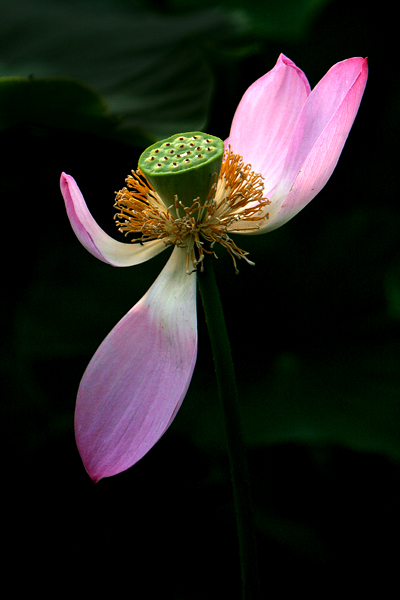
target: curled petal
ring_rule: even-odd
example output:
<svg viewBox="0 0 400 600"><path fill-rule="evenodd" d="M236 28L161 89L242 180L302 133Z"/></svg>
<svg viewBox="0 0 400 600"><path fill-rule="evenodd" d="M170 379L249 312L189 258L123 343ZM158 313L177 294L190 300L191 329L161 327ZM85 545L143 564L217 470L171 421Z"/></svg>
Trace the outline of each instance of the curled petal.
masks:
<svg viewBox="0 0 400 600"><path fill-rule="evenodd" d="M269 197L270 192L275 188L281 175L295 125L310 91L310 86L303 72L289 59L281 54L274 68L251 85L245 93L240 102L234 116L229 137L224 144L230 144L233 152L239 154L243 157L245 164L251 164L254 171L263 175L266 195Z"/></svg>
<svg viewBox="0 0 400 600"><path fill-rule="evenodd" d="M145 262L165 249L165 244L160 240L151 241L143 244L135 243L122 243L115 240L102 230L91 215L81 192L73 177L63 173L61 177L60 184L66 207L67 213L74 231L79 240L86 249L97 258L114 266L131 266Z"/></svg>
<svg viewBox="0 0 400 600"><path fill-rule="evenodd" d="M182 402L188 388L195 364L197 351L196 293L196 274L186 274L186 252L176 247L168 262L155 282L145 295L114 328L100 346L86 369L79 388L75 417L75 429L77 444L87 472L95 482L102 478L116 474L132 466L155 444L171 423Z"/></svg>
<svg viewBox="0 0 400 600"><path fill-rule="evenodd" d="M261 233L281 226L295 215L315 197L329 179L336 165L358 110L366 84L368 71L367 60L362 58L352 58L335 64L313 90L307 100L296 126L281 178L271 198L270 218L265 227L260 229Z"/></svg>

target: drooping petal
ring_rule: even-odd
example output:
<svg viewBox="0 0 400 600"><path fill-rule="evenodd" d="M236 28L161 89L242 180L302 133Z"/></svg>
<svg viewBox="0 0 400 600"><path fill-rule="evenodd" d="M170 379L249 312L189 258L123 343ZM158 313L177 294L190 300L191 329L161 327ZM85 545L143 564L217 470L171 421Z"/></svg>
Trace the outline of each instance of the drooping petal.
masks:
<svg viewBox="0 0 400 600"><path fill-rule="evenodd" d="M246 164L251 164L254 171L263 175L266 195L269 196L270 191L274 189L281 175L295 125L310 92L310 86L303 72L289 59L281 54L274 68L251 85L245 93L240 102L234 116L229 137L225 142L226 146L230 144L233 152L242 156Z"/></svg>
<svg viewBox="0 0 400 600"><path fill-rule="evenodd" d="M260 233L277 228L289 220L311 201L324 186L330 177L336 165L358 110L366 84L368 71L367 60L362 58L353 58L340 62L333 66L313 90L309 96L295 128L291 144L280 181L271 199L271 204L269 208L270 218L266 225L259 230Z"/></svg>
<svg viewBox="0 0 400 600"><path fill-rule="evenodd" d="M75 417L75 428L77 444L87 472L95 482L104 477L116 474L132 466L153 446L169 426L181 404L188 388L195 364L197 351L196 293L196 273L186 274L186 252L176 247L160 275L145 295L114 328L101 344L84 373L79 389Z"/></svg>
<svg viewBox="0 0 400 600"><path fill-rule="evenodd" d="M91 215L81 192L72 176L62 173L60 184L66 207L67 213L74 231L79 240L86 249L97 258L109 264L122 267L136 265L148 260L165 249L165 244L160 240L151 241L143 244L133 243L122 243L115 240L102 230Z"/></svg>

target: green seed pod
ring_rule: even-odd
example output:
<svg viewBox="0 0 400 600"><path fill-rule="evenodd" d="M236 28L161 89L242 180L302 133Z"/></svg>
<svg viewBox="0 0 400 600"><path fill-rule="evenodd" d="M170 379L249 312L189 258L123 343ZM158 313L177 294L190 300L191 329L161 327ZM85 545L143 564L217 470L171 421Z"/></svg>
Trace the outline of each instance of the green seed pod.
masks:
<svg viewBox="0 0 400 600"><path fill-rule="evenodd" d="M176 195L181 206L190 207L197 198L203 206L206 201L212 186L217 180L221 168L224 151L224 142L218 138L199 132L189 132L174 135L158 142L146 149L140 156L138 166L148 180L160 196L167 207L174 209ZM183 210L178 210L178 216L183 216Z"/></svg>

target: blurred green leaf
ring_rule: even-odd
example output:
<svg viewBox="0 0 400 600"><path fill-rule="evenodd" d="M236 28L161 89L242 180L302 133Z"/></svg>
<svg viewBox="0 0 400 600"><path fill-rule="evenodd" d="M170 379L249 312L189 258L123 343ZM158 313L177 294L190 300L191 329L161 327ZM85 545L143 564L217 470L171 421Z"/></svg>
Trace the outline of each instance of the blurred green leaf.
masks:
<svg viewBox="0 0 400 600"><path fill-rule="evenodd" d="M238 371L239 392L242 403L242 419L245 438L249 447L264 447L290 442L304 444L332 444L346 447L354 450L382 454L395 461L400 461L400 445L399 426L400 420L399 387L400 383L399 368L400 347L388 344L375 347L355 347L343 353L305 359L288 353L279 355L268 377L256 377L253 384L242 380ZM202 448L223 446L224 438L216 387L198 364L183 406L172 427L183 434L190 430L191 439Z"/></svg>
<svg viewBox="0 0 400 600"><path fill-rule="evenodd" d="M24 124L61 128L83 130L94 132L114 126L115 120L106 114L107 107L100 95L81 82L58 78L45 78L41 79L17 77L0 78L0 130L17 125Z"/></svg>
<svg viewBox="0 0 400 600"><path fill-rule="evenodd" d="M244 2L240 0L219 0L218 6L231 11L246 28L261 37L278 40L299 40L307 34L314 20L321 11L329 4L331 0L282 0L278 2L274 0L248 0ZM184 0L169 0L169 6L181 10L187 10L188 3ZM205 0L202 5L209 6L215 6L215 2L211 0Z"/></svg>
<svg viewBox="0 0 400 600"><path fill-rule="evenodd" d="M122 5L90 0L79 2L35 0L16 0L11 4L0 4L0 72L3 76L20 77L66 77L83 81L103 96L113 114L124 118L124 126L137 128L150 133L155 137L164 137L174 132L204 128L213 85L212 75L200 49L205 41L219 43L235 31L236 21L221 10L209 10L174 16L146 11L136 3Z"/></svg>
<svg viewBox="0 0 400 600"><path fill-rule="evenodd" d="M268 444L291 441L296 442L339 444L353 449L384 454L395 460L400 460L400 439L399 435L400 409L398 392L400 383L399 370L399 347L391 343L371 346L356 346L338 354L307 359L283 354L278 357L273 376L265 389L242 389L242 394L249 398L244 411L245 428L249 442L253 444Z"/></svg>

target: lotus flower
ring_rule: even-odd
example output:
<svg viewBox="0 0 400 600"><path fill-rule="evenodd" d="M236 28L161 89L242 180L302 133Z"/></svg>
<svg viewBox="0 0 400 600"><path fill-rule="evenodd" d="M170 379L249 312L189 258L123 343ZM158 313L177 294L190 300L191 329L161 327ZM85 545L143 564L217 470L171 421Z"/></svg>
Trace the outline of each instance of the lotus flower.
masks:
<svg viewBox="0 0 400 600"><path fill-rule="evenodd" d="M116 474L130 467L146 454L171 424L186 394L195 365L197 349L196 293L196 269L202 266L205 251L212 253L216 243L228 249L234 261L248 256L231 238L232 234L261 234L281 226L310 202L327 182L335 167L357 112L367 80L367 60L362 58L352 58L334 65L312 91L304 74L291 60L281 54L274 68L251 85L242 98L234 116L221 169L204 203L194 187L191 202L184 202L175 194L175 205L164 198L140 171L133 172L116 198L117 224L121 231L134 234L132 242L122 243L111 238L95 222L74 179L63 173L61 177L61 188L70 222L80 242L97 258L113 266L131 266L148 260L172 245L174 249L164 269L144 296L122 319L103 341L86 369L79 387L75 417L76 440L85 468L93 481ZM197 145L197 134L178 134L175 140ZM203 145L212 141L199 133Z"/></svg>

